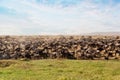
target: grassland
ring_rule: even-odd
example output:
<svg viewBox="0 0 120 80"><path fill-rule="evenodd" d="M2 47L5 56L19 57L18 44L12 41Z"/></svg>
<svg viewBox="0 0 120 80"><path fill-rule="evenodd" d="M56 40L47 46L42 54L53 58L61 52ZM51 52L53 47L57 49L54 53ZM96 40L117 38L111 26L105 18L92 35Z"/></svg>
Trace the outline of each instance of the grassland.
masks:
<svg viewBox="0 0 120 80"><path fill-rule="evenodd" d="M35 60L29 61L11 60L4 60L0 61L0 80L120 80L120 61L111 60L107 61L103 61L99 60L98 61L88 60Z"/></svg>

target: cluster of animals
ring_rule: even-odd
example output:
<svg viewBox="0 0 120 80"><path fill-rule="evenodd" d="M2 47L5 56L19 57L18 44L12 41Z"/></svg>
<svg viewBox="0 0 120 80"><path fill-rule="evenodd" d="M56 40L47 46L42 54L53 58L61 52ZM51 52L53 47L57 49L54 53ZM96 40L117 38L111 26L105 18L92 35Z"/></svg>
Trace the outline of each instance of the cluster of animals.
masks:
<svg viewBox="0 0 120 80"><path fill-rule="evenodd" d="M120 40L119 36L113 37L105 37L107 36L101 37L83 36L73 37L75 36L62 36L56 37L46 36L28 37L30 36L25 37L19 36L20 37L5 36L1 36L0 39L0 59L19 59L23 58L30 59L76 59L89 60L104 59L102 60L116 59L120 59Z"/></svg>

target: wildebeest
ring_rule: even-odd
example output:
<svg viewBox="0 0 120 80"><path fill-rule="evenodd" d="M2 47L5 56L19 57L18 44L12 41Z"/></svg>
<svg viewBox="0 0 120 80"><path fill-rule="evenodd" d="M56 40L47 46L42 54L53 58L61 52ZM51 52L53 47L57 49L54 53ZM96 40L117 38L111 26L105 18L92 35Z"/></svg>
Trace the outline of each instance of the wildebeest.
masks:
<svg viewBox="0 0 120 80"><path fill-rule="evenodd" d="M46 36L38 36L34 37L30 36L21 36L23 37L17 36L1 36L0 39L0 59L18 59L22 58L35 59L60 59L58 58L67 59L92 59L90 60L99 59L120 59L120 38L119 36L113 37L106 37L108 36L101 37L83 36L76 36L78 37L72 36L60 36L56 37Z"/></svg>

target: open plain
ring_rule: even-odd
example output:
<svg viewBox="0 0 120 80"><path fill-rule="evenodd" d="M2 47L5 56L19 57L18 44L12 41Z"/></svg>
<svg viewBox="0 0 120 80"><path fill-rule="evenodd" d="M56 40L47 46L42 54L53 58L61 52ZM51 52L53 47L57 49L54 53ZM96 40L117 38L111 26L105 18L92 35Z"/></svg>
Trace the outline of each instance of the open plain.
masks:
<svg viewBox="0 0 120 80"><path fill-rule="evenodd" d="M120 78L120 60L119 62L120 56L120 40L119 36L64 36L60 35L62 36L1 36L0 39L0 80L51 80L119 80Z"/></svg>
<svg viewBox="0 0 120 80"><path fill-rule="evenodd" d="M83 60L65 60L67 59L60 60L52 59L49 59L45 60L33 60L29 61L11 60L4 60L0 61L0 80L119 80L120 78L120 62L116 60Z"/></svg>

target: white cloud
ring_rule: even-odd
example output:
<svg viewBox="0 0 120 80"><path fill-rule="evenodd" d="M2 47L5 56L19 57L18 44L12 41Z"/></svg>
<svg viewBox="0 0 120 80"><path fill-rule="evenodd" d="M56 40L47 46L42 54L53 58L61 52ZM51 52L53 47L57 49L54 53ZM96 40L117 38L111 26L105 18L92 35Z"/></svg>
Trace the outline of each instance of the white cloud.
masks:
<svg viewBox="0 0 120 80"><path fill-rule="evenodd" d="M99 4L99 5L92 2L88 0L86 0L74 6L62 7L62 4L56 5L51 6L53 5L37 4L34 0L28 1L30 0L9 0L11 1L0 4L2 6L16 11L16 15L12 16L4 15L5 16L1 15L2 17L0 20L1 21L0 24L4 22L5 24L6 22L11 24L9 27L11 27L11 30L7 30L8 27L9 26L4 24L4 26L7 26L6 28L4 27L4 28L2 27L3 25L0 25L0 28L2 28L0 32L1 35L4 31L4 34L8 34L13 32L14 35L14 33L21 34L37 34L41 33L48 34L46 33L57 34L66 34L64 33L73 34L86 33L95 32L116 31L120 31L120 23L119 19L120 17L119 12L120 14L119 7L120 9L120 4L118 4L115 6L114 6L110 4L104 5ZM15 32L11 31L13 30L17 31ZM4 19L4 21L1 20ZM5 17L7 16L7 18Z"/></svg>
<svg viewBox="0 0 120 80"><path fill-rule="evenodd" d="M8 25L0 24L0 35L18 35L22 34L22 33L19 28L13 25L8 24L10 25Z"/></svg>

